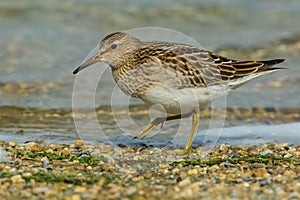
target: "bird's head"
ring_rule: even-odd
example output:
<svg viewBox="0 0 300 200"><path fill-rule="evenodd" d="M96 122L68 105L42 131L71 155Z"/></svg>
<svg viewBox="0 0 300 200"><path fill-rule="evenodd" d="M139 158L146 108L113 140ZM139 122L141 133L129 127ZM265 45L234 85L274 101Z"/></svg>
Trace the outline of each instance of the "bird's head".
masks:
<svg viewBox="0 0 300 200"><path fill-rule="evenodd" d="M120 32L116 32L108 35L100 42L100 47L99 49L95 55L88 59L73 71L73 74L76 74L83 69L95 63L100 62L104 62L111 66L112 68L116 68L121 60L123 55L139 48L141 41L138 39L126 33Z"/></svg>

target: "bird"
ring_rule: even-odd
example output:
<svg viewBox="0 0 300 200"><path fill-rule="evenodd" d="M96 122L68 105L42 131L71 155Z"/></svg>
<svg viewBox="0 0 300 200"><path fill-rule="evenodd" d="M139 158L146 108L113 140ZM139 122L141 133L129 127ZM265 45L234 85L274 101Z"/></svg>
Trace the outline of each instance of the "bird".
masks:
<svg viewBox="0 0 300 200"><path fill-rule="evenodd" d="M118 86L124 93L133 97L141 99L146 105L154 105L159 104L166 111L167 115L163 117L158 117L151 121L142 131L137 134L135 138L147 137L159 124L163 125L167 121L185 118L192 116L192 123L188 139L182 154L189 154L192 150L192 142L197 131L200 118L200 109L208 106L215 99L226 94L253 79L263 75L278 71L285 68L275 67L274 66L284 61L284 59L276 59L257 61L241 61L227 58L210 51L190 45L175 42L155 41L143 41L133 35L123 32L114 32L104 37L99 43L99 48L96 54L90 57L74 70L72 74L76 74L81 70L98 62L103 62L109 65L112 71L112 75Z"/></svg>

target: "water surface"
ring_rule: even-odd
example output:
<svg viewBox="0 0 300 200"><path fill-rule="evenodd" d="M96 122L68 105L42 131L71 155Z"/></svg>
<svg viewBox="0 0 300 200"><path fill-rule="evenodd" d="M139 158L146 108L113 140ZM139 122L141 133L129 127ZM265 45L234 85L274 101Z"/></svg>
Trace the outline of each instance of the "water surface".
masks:
<svg viewBox="0 0 300 200"><path fill-rule="evenodd" d="M228 96L226 105L238 107L300 108L300 65L300 22L299 1L293 0L279 1L281 0L265 1L258 0L248 1L244 0L240 1L186 1L183 5L182 1L143 1L131 0L110 2L94 0L82 1L43 1L31 0L17 1L1 0L0 5L0 106L10 106L17 109L17 116L2 117L0 127L3 140L8 134L16 134L15 138L24 138L21 130L35 134L36 139L53 137L55 141L65 140L70 141L77 137L71 113L74 78L72 70L81 63L87 54L96 46L97 42L107 34L114 31L120 31L140 27L154 26L174 29L190 36L196 40L206 49L213 50L236 59L260 59L285 58L286 60L281 66L287 69L256 80L240 88ZM98 85L95 99L96 105L110 105L112 91L115 85L108 68ZM60 119L46 119L36 114L45 112L44 108L51 114L53 108ZM109 130L117 135L119 129L108 121L103 120ZM17 118L20 113L25 113L28 108L28 116ZM12 109L0 109L2 113L6 112L13 113ZM135 104L140 101L130 100ZM146 113L142 119L147 119ZM282 124L287 122L282 118ZM83 98L86 91L82 91Z"/></svg>

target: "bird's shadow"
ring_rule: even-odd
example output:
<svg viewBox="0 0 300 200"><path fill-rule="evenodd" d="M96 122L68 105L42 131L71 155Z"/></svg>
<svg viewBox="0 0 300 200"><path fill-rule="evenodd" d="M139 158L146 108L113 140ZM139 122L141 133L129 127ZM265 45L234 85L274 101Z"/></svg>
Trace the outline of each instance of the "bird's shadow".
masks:
<svg viewBox="0 0 300 200"><path fill-rule="evenodd" d="M100 142L109 143L119 147L124 147L124 148L128 147L135 148L145 148L149 149L156 148L161 148L166 146L167 145L171 145L172 143L164 138L165 139L155 137L139 138L134 137L129 135L120 135L118 136L108 137L104 139L99 140L98 142Z"/></svg>
<svg viewBox="0 0 300 200"><path fill-rule="evenodd" d="M158 135L150 137L142 138L137 138L130 135L120 135L118 136L108 137L104 139L98 140L98 142L108 143L123 148L129 147L132 148L146 148L144 149L162 148L173 149L184 148L185 142L180 139L178 140L174 140L174 138L172 138L162 137ZM197 145L194 146L199 146L199 142Z"/></svg>

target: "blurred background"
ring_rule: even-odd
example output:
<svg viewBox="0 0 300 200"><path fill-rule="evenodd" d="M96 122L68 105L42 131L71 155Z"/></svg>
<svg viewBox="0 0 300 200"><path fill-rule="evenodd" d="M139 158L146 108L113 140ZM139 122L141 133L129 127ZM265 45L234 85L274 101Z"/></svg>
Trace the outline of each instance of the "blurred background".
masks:
<svg viewBox="0 0 300 200"><path fill-rule="evenodd" d="M207 49L235 59L258 60L262 59L283 58L287 60L280 66L288 69L258 79L240 88L227 97L228 106L242 107L295 108L300 108L300 20L300 0L238 0L217 1L189 0L184 2L177 0L155 1L124 0L112 1L88 0L84 1L76 0L61 1L57 0L46 1L32 0L1 0L0 5L0 131L3 135L7 133L50 133L67 132L74 133L71 113L73 84L75 76L71 73L104 36L115 31L122 31L139 27L164 27L179 31L193 38ZM113 81L109 73L98 94L102 104L109 104Z"/></svg>

